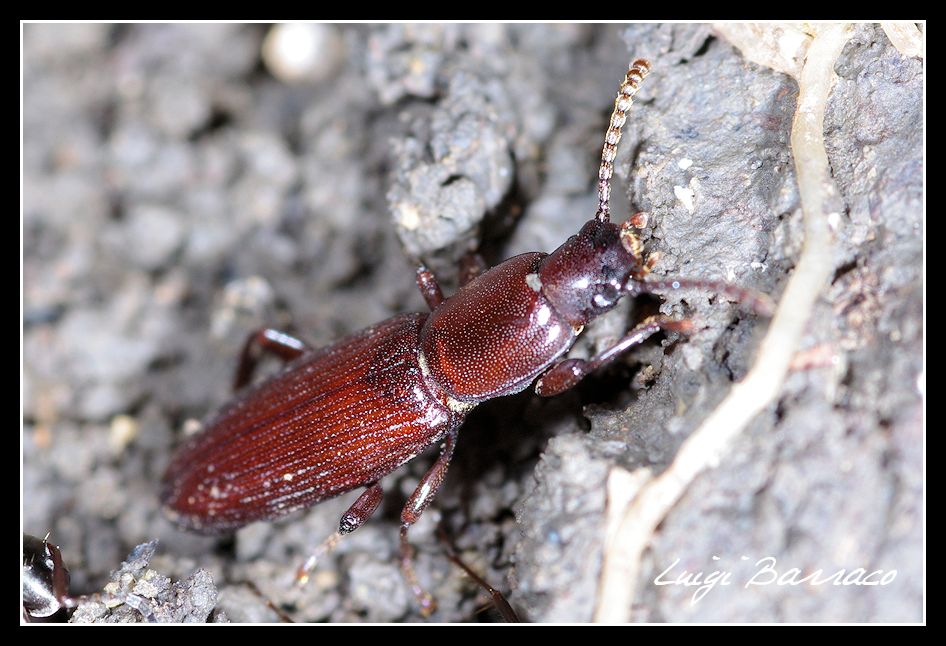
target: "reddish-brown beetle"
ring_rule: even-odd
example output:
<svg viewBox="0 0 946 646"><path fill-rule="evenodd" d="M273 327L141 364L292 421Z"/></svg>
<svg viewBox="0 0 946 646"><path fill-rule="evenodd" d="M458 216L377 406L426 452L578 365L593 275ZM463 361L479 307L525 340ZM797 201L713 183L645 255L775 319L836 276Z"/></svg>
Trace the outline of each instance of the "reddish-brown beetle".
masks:
<svg viewBox="0 0 946 646"><path fill-rule="evenodd" d="M366 522L383 498L379 480L433 444L443 442L440 455L409 498L401 514L401 570L426 614L434 608L433 599L417 584L407 532L434 497L443 480L453 452L460 424L479 402L525 390L537 377L536 392L546 397L569 389L589 373L660 330L688 331L690 322L650 316L610 348L590 359L557 360L570 349L587 323L613 308L623 296L681 288L699 288L722 292L761 311L768 309L764 298L725 283L677 280L645 281L656 257L645 258L635 230L644 225L641 214L619 227L610 221L609 202L612 166L627 111L651 65L642 59L631 64L618 94L604 144L598 182L599 204L596 216L551 254L534 252L516 256L485 272L465 271L459 291L445 299L433 274L421 266L416 280L431 312L398 315L322 349L313 349L295 337L267 328L256 333L245 344L235 382L237 390L248 383L261 351L271 352L289 362L278 375L243 392L206 422L204 431L186 443L177 453L164 476L162 499L169 516L183 528L206 533L225 533L257 520L272 519L357 488L366 489L343 516L337 532L323 545L323 550ZM312 556L299 573L303 579L315 562Z"/></svg>

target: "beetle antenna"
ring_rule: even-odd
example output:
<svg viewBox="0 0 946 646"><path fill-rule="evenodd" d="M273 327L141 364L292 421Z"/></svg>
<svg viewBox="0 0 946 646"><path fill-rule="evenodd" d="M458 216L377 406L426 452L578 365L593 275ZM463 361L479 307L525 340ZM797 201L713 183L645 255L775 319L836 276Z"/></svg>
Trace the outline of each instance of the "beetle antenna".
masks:
<svg viewBox="0 0 946 646"><path fill-rule="evenodd" d="M643 59L637 59L631 64L619 89L607 132L605 137L598 177L598 198L599 202L596 218L600 221L605 222L610 221L610 181L613 174L613 162L616 156L617 147L622 135L622 128L626 121L627 114L633 102L633 98L639 90L640 84L650 71L650 63Z"/></svg>

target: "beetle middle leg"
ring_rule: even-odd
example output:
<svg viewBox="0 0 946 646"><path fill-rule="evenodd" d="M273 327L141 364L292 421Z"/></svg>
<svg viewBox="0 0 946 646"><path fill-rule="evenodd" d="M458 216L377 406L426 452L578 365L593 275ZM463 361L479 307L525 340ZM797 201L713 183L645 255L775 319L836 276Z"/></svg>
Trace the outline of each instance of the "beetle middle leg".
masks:
<svg viewBox="0 0 946 646"><path fill-rule="evenodd" d="M289 334L270 328L263 328L250 334L245 343L241 353L233 384L234 390L239 390L249 383L263 352L273 354L288 362L313 348L300 339Z"/></svg>
<svg viewBox="0 0 946 646"><path fill-rule="evenodd" d="M435 310L444 300L443 292L434 273L424 265L420 265L417 270L416 281L419 290L430 310ZM472 281L486 270L487 266L484 260L479 254L471 252L463 256L460 261L458 286L462 287Z"/></svg>
<svg viewBox="0 0 946 646"><path fill-rule="evenodd" d="M409 544L408 535L409 527L416 522L435 496L443 481L456 444L457 430L454 429L447 434L440 454L435 462L423 477L403 508L401 514L400 545L400 564L403 575L420 606L422 615L430 616L436 608L436 603L432 596L419 584L413 565L414 548Z"/></svg>
<svg viewBox="0 0 946 646"><path fill-rule="evenodd" d="M542 375L536 384L535 391L541 396L553 396L572 388L588 374L602 366L630 348L641 343L660 330L688 332L692 329L692 321L685 319L679 320L661 316L650 316L634 328L615 344L590 359L567 359L559 362Z"/></svg>

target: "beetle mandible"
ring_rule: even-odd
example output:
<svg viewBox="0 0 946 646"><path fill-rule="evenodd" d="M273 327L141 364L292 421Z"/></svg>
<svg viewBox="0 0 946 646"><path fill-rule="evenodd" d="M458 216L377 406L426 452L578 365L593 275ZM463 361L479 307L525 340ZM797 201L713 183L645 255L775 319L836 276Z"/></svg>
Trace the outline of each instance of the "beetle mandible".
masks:
<svg viewBox="0 0 946 646"><path fill-rule="evenodd" d="M632 62L619 89L605 139L598 176L597 214L554 252L520 254L486 271L481 267L461 272L461 286L453 296L445 299L433 273L421 265L416 282L431 312L401 314L317 350L296 337L268 328L252 334L243 347L234 386L238 391L248 384L262 351L289 362L279 374L245 390L204 423L204 430L179 449L164 475L161 499L169 517L182 528L205 533L227 533L254 521L272 519L360 487L365 489L342 517L338 529L316 553L323 553L370 518L382 499L381 479L435 443L442 443L441 451L401 511L400 562L402 571L425 616L434 611L434 600L417 582L407 532L432 501L444 479L463 419L480 402L522 391L535 381L537 394L549 397L573 387L586 375L661 330L688 332L692 323L655 315L644 320L611 347L588 359L559 359L571 348L587 323L613 308L623 296L677 289L698 288L723 293L763 313L769 308L765 297L723 282L678 279L646 280L657 258L645 256L637 232L646 221L641 213L620 226L610 222L610 183L616 151L629 108L651 66L645 59ZM298 578L304 581L317 559L312 555L300 570Z"/></svg>

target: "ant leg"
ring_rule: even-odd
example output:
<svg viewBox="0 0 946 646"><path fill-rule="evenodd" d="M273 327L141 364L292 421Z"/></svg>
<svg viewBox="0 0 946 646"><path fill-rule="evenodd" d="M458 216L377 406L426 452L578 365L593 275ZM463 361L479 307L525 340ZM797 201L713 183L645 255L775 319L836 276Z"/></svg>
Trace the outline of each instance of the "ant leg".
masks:
<svg viewBox="0 0 946 646"><path fill-rule="evenodd" d="M264 351L277 356L288 362L312 349L307 343L293 336L271 328L264 328L250 334L243 347L234 380L234 390L239 390L248 384L261 356Z"/></svg>
<svg viewBox="0 0 946 646"><path fill-rule="evenodd" d="M462 287L469 283L487 270L487 266L485 261L479 253L471 252L464 255L460 260L459 277L459 286Z"/></svg>
<svg viewBox="0 0 946 646"><path fill-rule="evenodd" d="M442 290L434 274L425 265L420 265L417 270L416 282L421 293L431 312L444 301Z"/></svg>
<svg viewBox="0 0 946 646"><path fill-rule="evenodd" d="M420 481L417 487L407 501L401 513L400 546L400 564L403 575L420 606L421 612L424 616L430 616L436 608L436 603L432 596L422 588L417 579L413 564L414 549L408 541L408 530L419 518L438 492L444 478L455 447L457 430L452 430L447 434L439 457Z"/></svg>
<svg viewBox="0 0 946 646"><path fill-rule="evenodd" d="M686 333L692 329L692 322L688 320L676 320L661 316L653 316L647 318L628 333L614 345L588 360L576 359L566 359L553 366L537 381L535 389L540 396L553 396L572 388L588 374L610 361L633 346L639 344L660 330L666 330Z"/></svg>
<svg viewBox="0 0 946 646"><path fill-rule="evenodd" d="M318 560L333 550L344 535L352 532L364 524L377 509L383 497L383 491L380 485L376 482L369 485L365 490L343 515L339 524L339 529L321 543L298 569L295 577L297 585L302 586L308 582L310 573L317 564Z"/></svg>

